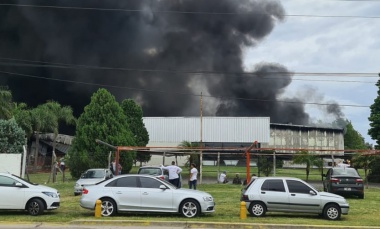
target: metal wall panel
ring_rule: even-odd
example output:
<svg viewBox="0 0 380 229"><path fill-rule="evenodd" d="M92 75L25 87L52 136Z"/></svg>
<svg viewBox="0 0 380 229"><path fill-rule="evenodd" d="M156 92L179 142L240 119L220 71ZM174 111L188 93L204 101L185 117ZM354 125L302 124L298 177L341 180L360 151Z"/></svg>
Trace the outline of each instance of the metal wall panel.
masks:
<svg viewBox="0 0 380 229"><path fill-rule="evenodd" d="M202 142L251 142L255 141L262 142L269 142L270 125L270 121L269 117L202 117ZM201 127L201 122L199 117L144 117L143 120L149 134L150 143L155 142L179 143L183 141L198 142L201 140L201 135L200 131Z"/></svg>

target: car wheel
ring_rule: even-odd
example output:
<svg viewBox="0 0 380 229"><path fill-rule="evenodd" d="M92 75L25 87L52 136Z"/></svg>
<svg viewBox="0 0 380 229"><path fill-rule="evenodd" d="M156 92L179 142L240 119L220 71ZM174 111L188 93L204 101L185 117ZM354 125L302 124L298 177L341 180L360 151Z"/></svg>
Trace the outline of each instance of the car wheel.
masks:
<svg viewBox="0 0 380 229"><path fill-rule="evenodd" d="M31 199L27 204L27 210L30 215L35 216L42 214L44 210L44 206L43 202L39 199Z"/></svg>
<svg viewBox="0 0 380 229"><path fill-rule="evenodd" d="M266 211L266 207L264 203L258 202L252 202L249 208L249 210L250 214L256 217L261 217L265 215Z"/></svg>
<svg viewBox="0 0 380 229"><path fill-rule="evenodd" d="M324 211L324 217L329 220L337 220L339 219L341 215L341 211L340 207L335 204L329 204L325 206Z"/></svg>
<svg viewBox="0 0 380 229"><path fill-rule="evenodd" d="M74 196L76 196L80 195L80 193L74 193Z"/></svg>
<svg viewBox="0 0 380 229"><path fill-rule="evenodd" d="M117 209L116 202L109 198L103 198L105 199L101 199L101 215L104 216L111 216L116 214Z"/></svg>
<svg viewBox="0 0 380 229"><path fill-rule="evenodd" d="M364 199L364 194L360 194L358 195L359 199Z"/></svg>
<svg viewBox="0 0 380 229"><path fill-rule="evenodd" d="M198 203L194 200L188 199L189 200L184 200L180 206L180 212L184 217L191 218L196 217L200 212L200 207Z"/></svg>

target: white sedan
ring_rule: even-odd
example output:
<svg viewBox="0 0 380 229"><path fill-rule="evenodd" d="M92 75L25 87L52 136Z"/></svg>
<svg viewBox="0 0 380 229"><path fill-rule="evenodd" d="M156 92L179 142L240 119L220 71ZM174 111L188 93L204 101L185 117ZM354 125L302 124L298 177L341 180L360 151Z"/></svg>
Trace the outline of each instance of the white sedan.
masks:
<svg viewBox="0 0 380 229"><path fill-rule="evenodd" d="M215 204L212 196L208 193L201 191L186 189L178 189L168 182L149 175L126 175L118 176L92 186L87 186L83 189L80 201L80 206L84 208L94 210L96 202L96 200L101 200L101 212L102 216L110 216L120 212L164 212L179 213L186 217L191 218L197 216L201 213L213 213Z"/></svg>
<svg viewBox="0 0 380 229"><path fill-rule="evenodd" d="M60 199L58 191L55 189L45 186L31 183L21 178L11 174L5 173L0 173L0 209L9 210L27 210L30 215L34 216L42 214L46 210L50 210L57 209L60 205Z"/></svg>

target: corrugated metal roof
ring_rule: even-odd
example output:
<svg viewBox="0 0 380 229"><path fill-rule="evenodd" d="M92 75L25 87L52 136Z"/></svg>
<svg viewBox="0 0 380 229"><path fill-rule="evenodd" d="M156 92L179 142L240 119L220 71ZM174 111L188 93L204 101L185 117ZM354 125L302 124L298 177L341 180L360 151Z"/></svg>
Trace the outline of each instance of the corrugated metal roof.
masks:
<svg viewBox="0 0 380 229"><path fill-rule="evenodd" d="M270 133L270 117L202 117L202 142L251 142L256 141L265 143L269 143ZM183 141L196 142L200 142L201 138L201 121L200 117L144 117L143 120L146 128L149 134L150 142L172 142L179 143Z"/></svg>

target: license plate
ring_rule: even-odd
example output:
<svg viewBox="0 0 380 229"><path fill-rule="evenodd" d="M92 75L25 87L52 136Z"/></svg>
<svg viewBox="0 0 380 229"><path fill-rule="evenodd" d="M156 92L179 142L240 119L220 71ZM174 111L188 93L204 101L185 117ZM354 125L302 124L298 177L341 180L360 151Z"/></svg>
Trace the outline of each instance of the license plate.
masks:
<svg viewBox="0 0 380 229"><path fill-rule="evenodd" d="M351 188L344 188L345 191L351 191Z"/></svg>

